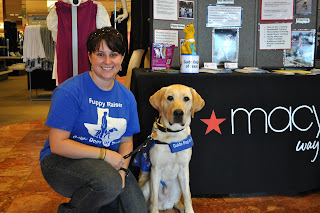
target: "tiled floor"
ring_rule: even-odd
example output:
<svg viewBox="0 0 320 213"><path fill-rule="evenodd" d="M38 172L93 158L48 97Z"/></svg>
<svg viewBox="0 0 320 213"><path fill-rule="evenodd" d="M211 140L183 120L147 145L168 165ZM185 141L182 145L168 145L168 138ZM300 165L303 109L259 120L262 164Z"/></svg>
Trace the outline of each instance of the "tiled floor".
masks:
<svg viewBox="0 0 320 213"><path fill-rule="evenodd" d="M59 204L68 200L54 192L47 184L43 178L40 170L38 158L39 152L43 146L48 133L48 128L44 126L45 120L37 120L39 121L28 122L6 126L0 126L0 213L8 212L9 213L47 213L56 212ZM193 198L193 206L196 213L212 213L210 212L225 213L272 212L280 213L284 212L293 213L297 212L306 213L313 213L320 212L320 193L314 193L301 196L288 197L284 196L255 197L251 198ZM171 210L169 211L164 211L161 213L175 213L179 211Z"/></svg>

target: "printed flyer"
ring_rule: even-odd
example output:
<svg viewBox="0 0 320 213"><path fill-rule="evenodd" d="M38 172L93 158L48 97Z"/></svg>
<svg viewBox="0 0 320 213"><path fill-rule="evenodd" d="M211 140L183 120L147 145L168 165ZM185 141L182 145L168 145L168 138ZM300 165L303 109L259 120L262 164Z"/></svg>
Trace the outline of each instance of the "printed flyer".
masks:
<svg viewBox="0 0 320 213"><path fill-rule="evenodd" d="M170 45L154 43L152 45L152 56L151 63L152 71L160 70L165 69L170 69L174 52L175 46L176 45Z"/></svg>

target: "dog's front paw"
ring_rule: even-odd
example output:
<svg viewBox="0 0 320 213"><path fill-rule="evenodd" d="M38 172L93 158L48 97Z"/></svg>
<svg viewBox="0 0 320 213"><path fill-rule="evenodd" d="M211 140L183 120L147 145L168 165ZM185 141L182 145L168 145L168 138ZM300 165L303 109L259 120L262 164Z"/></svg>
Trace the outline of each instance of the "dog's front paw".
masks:
<svg viewBox="0 0 320 213"><path fill-rule="evenodd" d="M194 213L194 211L192 207L191 208L187 208L185 209L185 213Z"/></svg>
<svg viewBox="0 0 320 213"><path fill-rule="evenodd" d="M159 213L159 210L157 209L153 209L149 212L152 213Z"/></svg>
<svg viewBox="0 0 320 213"><path fill-rule="evenodd" d="M159 210L157 206L151 205L150 205L148 209L149 211L149 213L159 213Z"/></svg>

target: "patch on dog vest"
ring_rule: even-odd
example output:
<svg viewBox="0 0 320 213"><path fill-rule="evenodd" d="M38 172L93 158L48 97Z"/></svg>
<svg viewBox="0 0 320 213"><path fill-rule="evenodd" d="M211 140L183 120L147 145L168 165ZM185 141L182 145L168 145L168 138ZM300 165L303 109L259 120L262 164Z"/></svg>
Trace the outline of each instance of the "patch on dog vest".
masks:
<svg viewBox="0 0 320 213"><path fill-rule="evenodd" d="M174 153L185 150L186 149L190 148L194 145L193 141L191 137L191 136L190 134L187 138L179 142L173 142L169 144L170 148L172 153Z"/></svg>
<svg viewBox="0 0 320 213"><path fill-rule="evenodd" d="M141 149L136 155L133 161L132 165L135 166L140 167L140 170L143 171L151 171L151 163L149 153L151 149L155 144L155 141L153 140L149 143L147 143L147 146ZM173 142L169 144L168 144L170 148L172 153L175 153L192 147L194 143L193 142L191 135L188 136L188 137L181 141L177 142Z"/></svg>

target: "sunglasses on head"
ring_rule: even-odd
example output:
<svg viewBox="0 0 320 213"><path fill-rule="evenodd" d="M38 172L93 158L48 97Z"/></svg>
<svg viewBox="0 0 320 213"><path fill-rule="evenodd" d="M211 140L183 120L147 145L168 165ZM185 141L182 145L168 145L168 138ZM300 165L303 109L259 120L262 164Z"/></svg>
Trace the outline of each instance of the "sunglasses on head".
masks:
<svg viewBox="0 0 320 213"><path fill-rule="evenodd" d="M89 38L90 40L98 37L102 35L107 35L105 34L111 33L117 37L121 38L121 40L123 40L122 35L116 30L114 28L104 27L105 28L97 29L96 29L94 33L91 34Z"/></svg>

